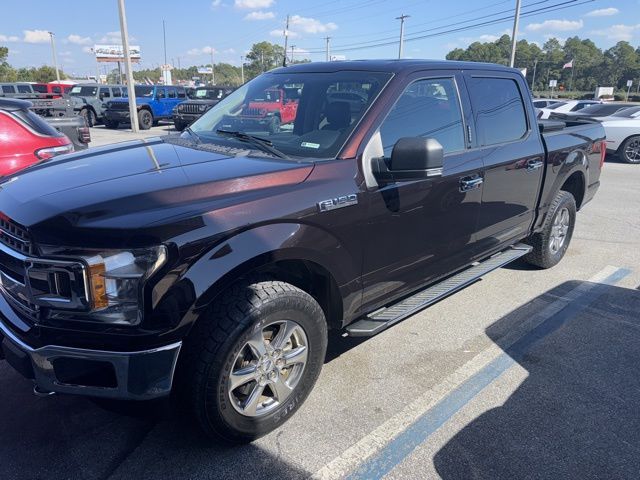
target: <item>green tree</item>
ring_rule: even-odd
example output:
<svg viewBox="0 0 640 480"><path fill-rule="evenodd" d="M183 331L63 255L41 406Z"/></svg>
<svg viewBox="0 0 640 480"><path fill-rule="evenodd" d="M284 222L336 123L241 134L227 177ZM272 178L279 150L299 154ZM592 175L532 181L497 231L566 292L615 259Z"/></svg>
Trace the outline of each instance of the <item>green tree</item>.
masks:
<svg viewBox="0 0 640 480"><path fill-rule="evenodd" d="M9 50L7 47L0 47L0 81L8 82L12 82L16 81L16 73L14 69L9 65L7 61Z"/></svg>
<svg viewBox="0 0 640 480"><path fill-rule="evenodd" d="M253 45L250 51L246 56L247 64L245 68L245 80L251 79L263 72L282 66L284 57L284 49L282 46L265 41Z"/></svg>

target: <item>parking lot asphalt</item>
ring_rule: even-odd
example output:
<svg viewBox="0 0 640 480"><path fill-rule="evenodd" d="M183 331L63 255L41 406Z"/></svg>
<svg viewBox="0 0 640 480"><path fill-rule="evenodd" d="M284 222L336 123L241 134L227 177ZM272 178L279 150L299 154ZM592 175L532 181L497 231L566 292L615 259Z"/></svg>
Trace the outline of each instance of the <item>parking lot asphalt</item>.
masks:
<svg viewBox="0 0 640 480"><path fill-rule="evenodd" d="M101 406L88 399L62 396L33 397L30 383L0 362L0 479L144 479L209 478L213 479L382 478L508 479L519 478L637 478L640 467L640 376L636 370L640 356L640 167L611 160L605 164L600 192L579 214L573 241L561 264L545 272L517 262L488 275L484 279L374 337L363 340L333 335L322 374L312 394L296 415L280 429L248 446L228 447L206 440L186 418L159 405ZM111 131L93 127L94 145L131 138L125 130ZM167 126L153 128L148 135L167 134Z"/></svg>

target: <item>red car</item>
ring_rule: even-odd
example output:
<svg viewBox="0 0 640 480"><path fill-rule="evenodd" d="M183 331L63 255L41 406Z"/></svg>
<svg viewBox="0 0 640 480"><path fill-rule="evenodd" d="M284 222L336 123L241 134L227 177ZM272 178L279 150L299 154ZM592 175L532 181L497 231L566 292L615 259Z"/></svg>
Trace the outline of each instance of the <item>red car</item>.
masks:
<svg viewBox="0 0 640 480"><path fill-rule="evenodd" d="M37 83L33 85L34 91L38 93L48 94L52 98L60 98L64 95L68 94L74 85L69 84L47 83Z"/></svg>
<svg viewBox="0 0 640 480"><path fill-rule="evenodd" d="M250 101L247 107L244 108L241 114L242 118L255 120L257 124L263 125L267 125L270 131L274 133L279 131L280 125L284 125L293 122L296 117L298 105L298 100L294 98L286 98L284 89L267 89L259 98L255 98Z"/></svg>
<svg viewBox="0 0 640 480"><path fill-rule="evenodd" d="M47 160L57 155L73 152L74 148L70 140L63 134L56 130L40 117L30 110L31 102L17 99L0 98L0 178L17 172L36 163Z"/></svg>

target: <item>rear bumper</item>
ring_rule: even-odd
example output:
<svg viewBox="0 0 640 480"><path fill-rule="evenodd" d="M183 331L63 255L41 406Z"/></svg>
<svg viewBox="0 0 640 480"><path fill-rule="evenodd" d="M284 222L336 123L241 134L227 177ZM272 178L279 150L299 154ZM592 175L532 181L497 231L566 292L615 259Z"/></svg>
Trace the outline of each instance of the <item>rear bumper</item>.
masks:
<svg viewBox="0 0 640 480"><path fill-rule="evenodd" d="M167 396L171 390L176 363L181 346L180 342L149 350L130 352L118 352L84 349L52 345L33 348L22 341L5 325L6 319L0 316L0 357L4 357L13 368L26 378L33 379L39 391L118 399L144 400Z"/></svg>

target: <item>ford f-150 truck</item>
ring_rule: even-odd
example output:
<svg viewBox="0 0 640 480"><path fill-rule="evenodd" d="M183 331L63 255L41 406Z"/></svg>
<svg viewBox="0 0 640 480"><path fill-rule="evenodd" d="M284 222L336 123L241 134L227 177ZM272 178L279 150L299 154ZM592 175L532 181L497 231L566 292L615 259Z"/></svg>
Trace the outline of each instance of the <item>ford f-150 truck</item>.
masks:
<svg viewBox="0 0 640 480"><path fill-rule="evenodd" d="M60 393L145 401L174 393L187 402L206 434L232 442L250 441L280 426L300 407L314 385L324 362L329 328L355 336L372 336L519 257L543 269L560 262L572 239L577 213L597 192L604 155L604 130L598 123L538 123L525 79L517 70L491 64L402 60L312 63L277 69L257 77L221 101L180 135L122 143L55 158L0 184L0 328L4 358L33 383L38 394ZM245 105L265 91L295 88L299 93L297 113L290 127L271 132L228 129L228 119L241 115ZM334 95L336 91L358 92L367 104L357 109Z"/></svg>

